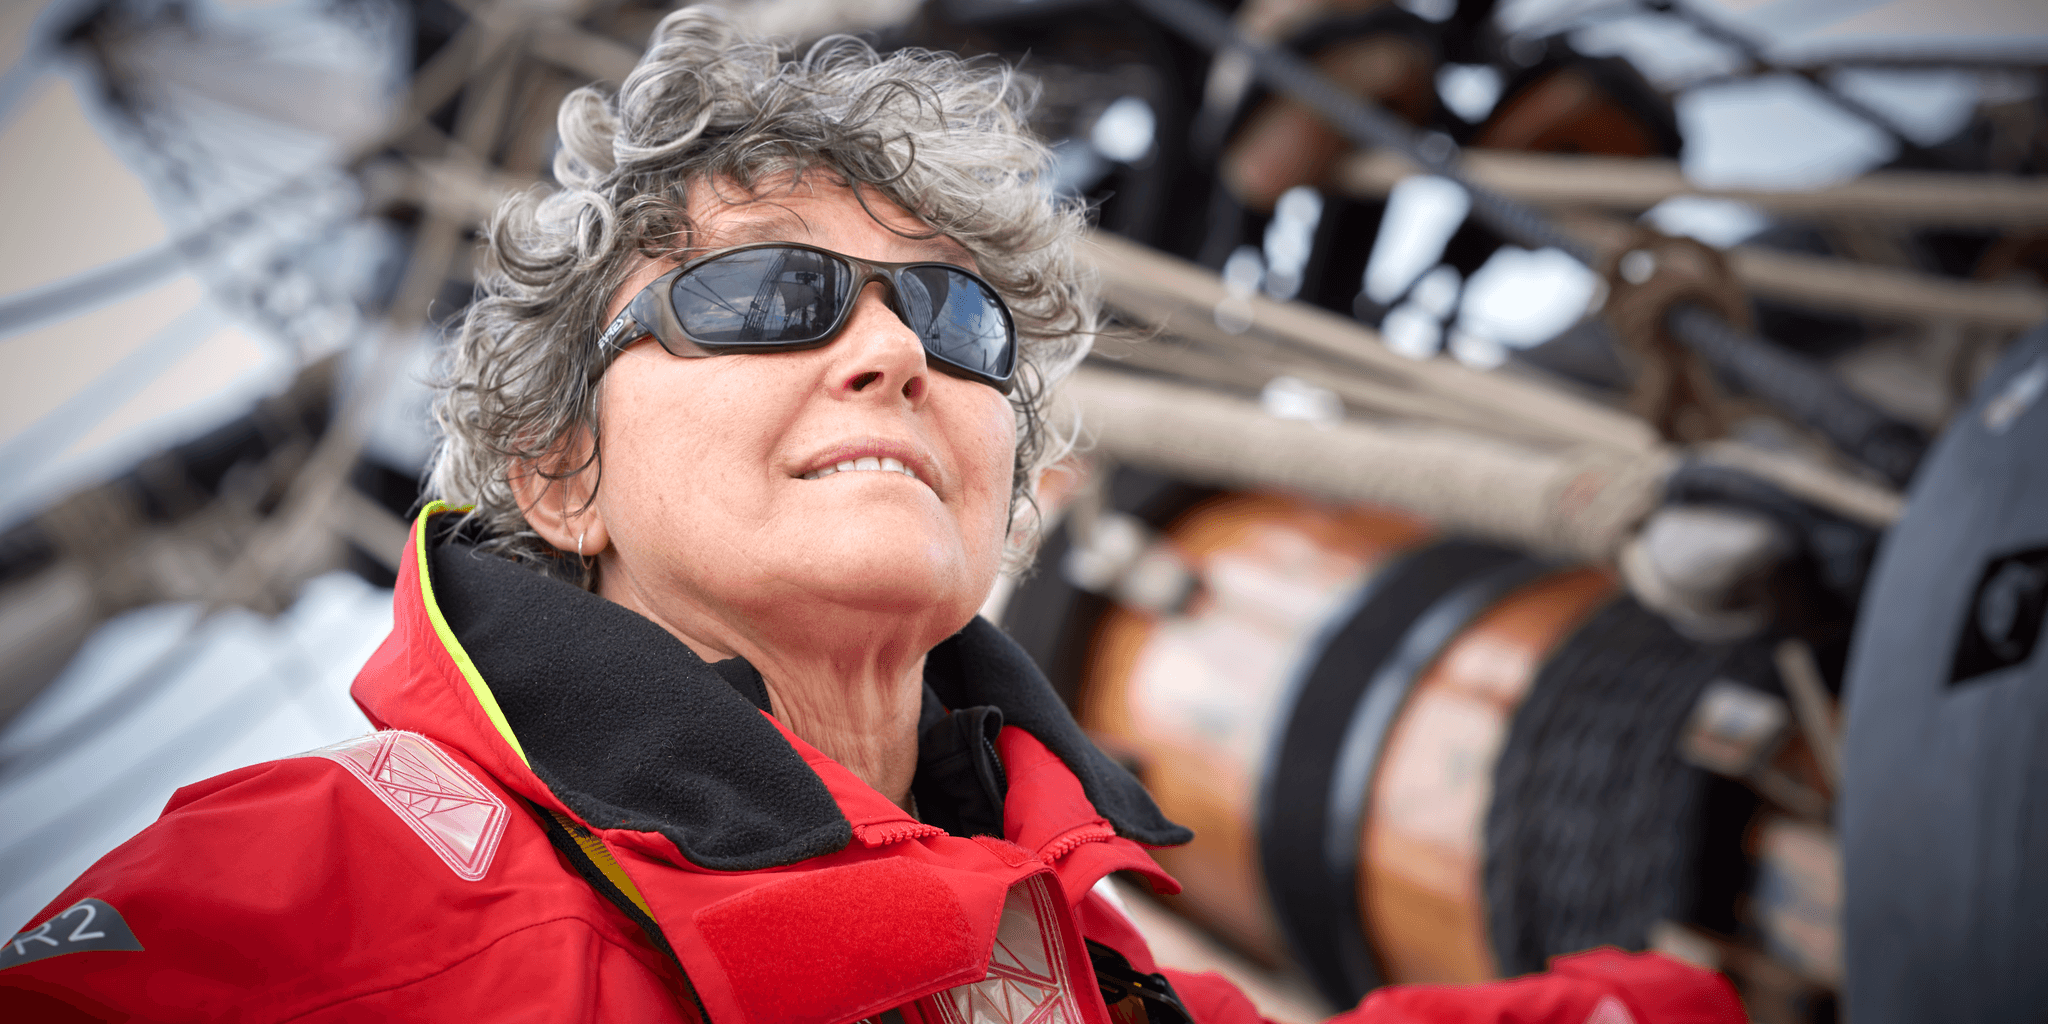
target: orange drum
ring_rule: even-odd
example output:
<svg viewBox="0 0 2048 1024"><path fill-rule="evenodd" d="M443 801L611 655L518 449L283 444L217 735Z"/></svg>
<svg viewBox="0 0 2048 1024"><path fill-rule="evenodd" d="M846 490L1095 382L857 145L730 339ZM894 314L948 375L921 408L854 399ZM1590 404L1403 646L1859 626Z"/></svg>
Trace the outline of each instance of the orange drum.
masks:
<svg viewBox="0 0 2048 1024"><path fill-rule="evenodd" d="M1199 838L1187 847L1155 851L1156 858L1185 885L1179 906L1269 964L1286 960L1288 948L1268 907L1255 848L1257 790L1291 677L1319 639L1318 633L1370 579L1401 554L1426 542L1431 531L1422 521L1396 513L1324 506L1274 495L1231 493L1208 500L1173 523L1167 539L1203 583L1188 607L1168 618L1114 605L1098 622L1084 673L1078 714L1083 725L1140 766L1144 782L1171 818L1193 829Z"/></svg>
<svg viewBox="0 0 2048 1024"><path fill-rule="evenodd" d="M1161 615L1112 604L1096 623L1076 703L1082 724L1137 767L1166 814L1196 830L1194 843L1156 856L1187 887L1177 906L1266 961L1296 958L1334 999L1347 1003L1381 981L1474 981L1496 976L1483 891L1484 827L1493 794L1494 766L1518 709L1551 649L1615 595L1615 582L1602 571L1548 565L1503 549L1433 536L1427 525L1403 514L1266 494L1229 493L1204 500L1171 522L1163 538L1200 580L1196 593L1177 613Z"/></svg>
<svg viewBox="0 0 2048 1024"><path fill-rule="evenodd" d="M1628 62L1615 58L1593 58L1564 50L1515 75L1506 85L1501 99L1471 140L1470 146L1524 151L1623 156L1677 156L1682 140L1670 104Z"/></svg>

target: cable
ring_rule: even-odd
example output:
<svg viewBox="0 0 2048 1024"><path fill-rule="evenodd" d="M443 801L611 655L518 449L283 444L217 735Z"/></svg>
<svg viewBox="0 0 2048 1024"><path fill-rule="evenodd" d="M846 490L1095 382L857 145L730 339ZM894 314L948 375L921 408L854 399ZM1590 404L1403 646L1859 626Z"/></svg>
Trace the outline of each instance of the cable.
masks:
<svg viewBox="0 0 2048 1024"><path fill-rule="evenodd" d="M154 698L182 672L200 652L199 642L214 617L203 611L192 619L169 644L123 683L92 706L79 712L69 724L14 751L0 751L0 787L11 787L22 778L38 772L63 755L78 748L82 741L122 717L121 708L131 712Z"/></svg>
<svg viewBox="0 0 2048 1024"><path fill-rule="evenodd" d="M1678 304L1667 313L1668 328L1704 360L1742 382L1746 390L1781 408L1795 412L1805 423L1831 439L1840 448L1896 484L1906 483L1924 454L1928 443L1923 433L1880 412L1844 388L1837 380L1798 356L1757 339L1696 304Z"/></svg>
<svg viewBox="0 0 2048 1024"><path fill-rule="evenodd" d="M188 255L196 258L208 246L209 228L172 242L161 244L39 288L0 299L0 336L7 336L73 316L93 307L117 301L171 276L183 266Z"/></svg>
<svg viewBox="0 0 2048 1024"><path fill-rule="evenodd" d="M227 733L245 736L250 726L307 695L320 674L305 641L288 628L268 664L225 699L127 765L125 769L91 791L73 798L73 805L106 804L121 808L108 819L118 821L133 807L136 796L154 797L150 783L172 773L184 774L196 755L192 742L197 737ZM27 878L37 865L66 857L89 837L53 835L65 822L62 818L0 847L0 878L15 879ZM123 689L142 688L152 693L178 678L179 670L190 666L190 658L200 653L198 642L206 637L202 626L211 620L203 615ZM109 723L89 712L64 732L68 737L81 725L89 725L88 732L107 728ZM125 791L130 799L116 802L115 796ZM48 759L32 764L30 768L47 767ZM48 741L35 748L47 753ZM77 749L67 746L55 753Z"/></svg>
<svg viewBox="0 0 2048 1024"><path fill-rule="evenodd" d="M1683 4L1673 0L1639 0L1644 10L1678 19L1701 34L1734 49L1757 71L1787 71L1770 60L1762 46L1749 36L1720 23L1690 4ZM1925 155L1928 151L1910 138L1901 126L1888 115L1845 93L1814 68L1789 68L1790 72L1808 82L1826 99L1844 111L1864 121L1887 135L1905 152Z"/></svg>
<svg viewBox="0 0 2048 1024"><path fill-rule="evenodd" d="M1600 258L1590 245L1566 233L1536 210L1473 183L1461 172L1458 146L1442 134L1421 132L1367 100L1351 95L1299 56L1242 36L1222 14L1199 0L1132 0L1138 7L1198 44L1217 53L1242 53L1265 84L1309 107L1358 147L1394 149L1428 171L1456 182L1471 193L1473 217L1511 241L1529 248L1556 248L1597 270ZM1845 387L1826 370L1696 308L1680 306L1667 315L1667 326L1686 346L1745 389L1780 402L1784 411L1824 434L1844 452L1900 485L1907 481L1929 442L1919 430L1884 414Z"/></svg>
<svg viewBox="0 0 2048 1024"><path fill-rule="evenodd" d="M70 448L72 444L212 336L225 320L211 305L203 303L178 315L134 350L55 407L0 444L0 478L14 482L13 494L0 498L0 521L6 521L17 500L37 500L35 495L22 496L19 488Z"/></svg>

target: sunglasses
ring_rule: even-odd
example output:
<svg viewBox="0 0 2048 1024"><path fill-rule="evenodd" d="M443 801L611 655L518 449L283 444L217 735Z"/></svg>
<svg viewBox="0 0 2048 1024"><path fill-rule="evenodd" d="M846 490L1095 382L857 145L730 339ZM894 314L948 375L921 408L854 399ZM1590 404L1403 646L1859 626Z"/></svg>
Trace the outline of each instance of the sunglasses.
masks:
<svg viewBox="0 0 2048 1024"><path fill-rule="evenodd" d="M881 281L889 291L890 308L918 337L930 360L946 372L992 386L1006 395L1013 389L1017 342L1012 315L992 285L962 267L938 262L895 263L864 261L809 245L778 242L745 245L715 251L666 273L640 291L602 333L599 348L619 348L650 335L668 352L683 359L744 352L781 352L828 345L847 320L859 294L869 282Z"/></svg>

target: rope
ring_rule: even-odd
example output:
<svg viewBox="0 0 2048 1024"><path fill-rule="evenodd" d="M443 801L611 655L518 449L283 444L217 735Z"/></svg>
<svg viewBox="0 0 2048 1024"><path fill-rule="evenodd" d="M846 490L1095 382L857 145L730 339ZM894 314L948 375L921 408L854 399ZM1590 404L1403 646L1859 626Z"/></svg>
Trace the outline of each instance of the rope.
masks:
<svg viewBox="0 0 2048 1024"><path fill-rule="evenodd" d="M1692 917L1703 876L1717 876L1724 829L1704 828L1711 776L1678 760L1679 735L1705 686L1720 677L1774 687L1768 646L1707 647L1682 638L1656 614L1625 598L1598 612L1545 662L1510 729L1494 771L1494 794L1485 825L1484 887L1491 938L1503 977L1544 969L1550 957L1605 944L1644 949L1654 923Z"/></svg>

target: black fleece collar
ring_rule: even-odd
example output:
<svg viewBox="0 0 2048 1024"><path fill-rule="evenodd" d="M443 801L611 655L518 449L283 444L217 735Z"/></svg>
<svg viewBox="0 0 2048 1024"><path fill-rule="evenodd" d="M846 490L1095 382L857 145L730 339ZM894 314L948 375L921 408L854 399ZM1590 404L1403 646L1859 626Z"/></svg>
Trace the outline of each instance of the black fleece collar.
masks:
<svg viewBox="0 0 2048 1024"><path fill-rule="evenodd" d="M664 629L622 606L445 537L428 545L430 589L446 621L494 694L537 776L569 807L594 826L663 833L692 863L714 870L752 870L784 865L839 850L852 840L851 828L823 783L749 698L759 675L737 659L710 667ZM1166 819L1136 780L1087 740L1034 663L1001 631L978 617L927 655L926 685L947 708L999 707L1003 720L1032 734L1073 771L1096 810L1127 838L1156 847L1186 843L1192 833Z"/></svg>

